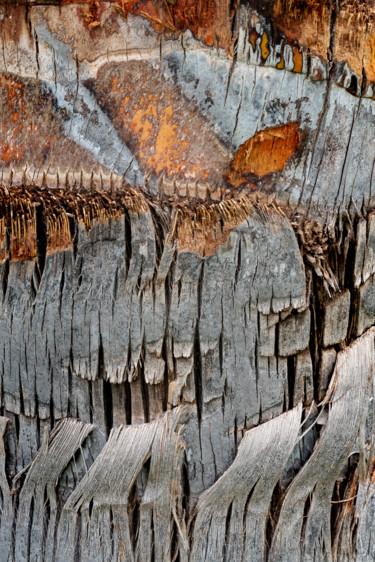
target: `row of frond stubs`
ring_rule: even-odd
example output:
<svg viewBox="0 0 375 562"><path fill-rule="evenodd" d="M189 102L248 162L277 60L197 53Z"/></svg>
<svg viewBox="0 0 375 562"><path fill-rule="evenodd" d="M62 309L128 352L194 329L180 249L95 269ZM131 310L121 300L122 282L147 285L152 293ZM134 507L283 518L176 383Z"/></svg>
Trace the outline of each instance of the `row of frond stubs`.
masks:
<svg viewBox="0 0 375 562"><path fill-rule="evenodd" d="M106 223L110 219L117 219L126 212L137 214L149 212L151 206L155 211L155 202L146 200L143 194L131 189L109 194L98 190L77 192L67 190L33 186L8 188L0 186L0 259L18 260L35 258L37 254L38 221L43 221L43 230L46 235L47 254L71 248L77 221L88 233L95 224ZM220 244L224 244L231 230L247 219L255 211L263 220L268 221L270 214L285 216L281 208L272 203L263 203L258 199L246 195L236 199L231 199L208 205L201 204L193 208L188 202L169 205L167 211L172 215L172 224L168 236L168 242L178 242L179 251L193 251L203 256L214 254Z"/></svg>
<svg viewBox="0 0 375 562"><path fill-rule="evenodd" d="M40 233L37 221L43 221L42 230L46 236L46 249L48 254L72 247L77 224L81 224L88 233L95 224L106 223L110 219L119 219L125 212L137 214L150 212L151 208L155 209L160 203L147 199L141 192L131 189L107 193L97 190L90 190L78 192L62 189L50 189L33 185L28 187L14 186L10 188L0 185L0 260L4 261L9 258L13 260L34 259L37 254L38 237ZM274 202L264 202L258 197L244 195L234 199L227 199L218 203L202 204L192 207L191 202L167 203L165 211L171 216L172 223L166 240L171 243L177 242L179 251L190 251L198 254L202 257L214 254L220 245L225 243L230 231L245 221L255 212L263 221L268 222L271 214L275 217L286 217L283 209ZM321 280L326 291L329 294L339 291L339 283L329 264L329 251L332 237L325 226L319 221L311 219L307 220L297 216L289 209L287 214L298 237L306 262Z"/></svg>
<svg viewBox="0 0 375 562"><path fill-rule="evenodd" d="M87 232L97 223L107 222L110 218L115 219L122 215L125 208L130 212L137 213L146 212L148 207L142 195L131 189L110 198L107 194L98 191L92 192L75 193L65 190L52 190L35 186L27 187L17 187L7 188L0 185L0 259L4 260L10 257L13 261L36 258L37 252L37 221L41 219L44 223L47 240L47 252L51 253L71 247L72 243L72 235L71 220L76 221L84 226Z"/></svg>
<svg viewBox="0 0 375 562"><path fill-rule="evenodd" d="M270 214L285 217L284 211L274 203L265 204L255 198L245 195L238 199L230 199L207 206L199 205L192 210L186 206L177 207L170 235L171 239L177 239L179 251L193 251L202 256L214 254L220 244L224 244L231 230L243 222L255 212L264 220L268 222Z"/></svg>

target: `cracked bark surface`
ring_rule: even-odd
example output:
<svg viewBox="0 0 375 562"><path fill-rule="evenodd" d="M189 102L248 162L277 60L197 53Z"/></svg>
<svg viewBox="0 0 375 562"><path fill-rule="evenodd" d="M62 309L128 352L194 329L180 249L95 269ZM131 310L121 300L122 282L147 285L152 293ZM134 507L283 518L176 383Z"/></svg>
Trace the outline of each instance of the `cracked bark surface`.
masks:
<svg viewBox="0 0 375 562"><path fill-rule="evenodd" d="M375 2L251 0L88 2L8 2L0 5L0 525L0 559L6 561L275 561L371 561L375 559L374 441L375 265L374 162Z"/></svg>

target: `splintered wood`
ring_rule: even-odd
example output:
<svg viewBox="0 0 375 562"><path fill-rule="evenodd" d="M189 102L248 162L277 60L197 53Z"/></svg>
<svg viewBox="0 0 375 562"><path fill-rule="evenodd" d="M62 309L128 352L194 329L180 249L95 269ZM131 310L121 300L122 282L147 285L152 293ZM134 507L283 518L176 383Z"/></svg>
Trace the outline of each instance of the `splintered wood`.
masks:
<svg viewBox="0 0 375 562"><path fill-rule="evenodd" d="M0 562L152 562L373 562L375 558L375 412L374 408L375 268L374 134L375 130L375 0L92 0L0 1Z"/></svg>
<svg viewBox="0 0 375 562"><path fill-rule="evenodd" d="M2 550L8 559L12 550L10 521L14 518L15 532L15 552L24 559L42 552L44 559L60 561L89 560L148 560L173 561L177 555L182 561L313 560L331 557L330 513L333 488L348 456L359 442L361 461L367 469L367 480L362 480L356 496L361 498L358 504L357 521L360 529L354 549L363 552L363 525L368 525L373 516L373 460L361 445L361 438L369 421L363 406L372 395L374 386L375 332L374 327L338 355L334 374L319 417L325 412L324 426L311 455L292 481L284 498L278 497L279 505L275 504L274 492L305 427L301 424L302 404L244 433L235 460L215 483L201 494L196 504L188 509L184 501L183 457L186 449L186 432L192 412L191 407L178 407L149 423L113 428L104 447L64 504L62 511L58 506L56 486L66 465L76 462L72 458L94 428L71 419L61 422L45 440L31 464L13 480L18 487L18 509L14 510L4 470L1 484L5 511L1 519ZM270 520L278 522L269 543ZM31 503L33 507L32 526L28 520ZM7 419L1 418L4 436ZM1 458L5 461L4 447Z"/></svg>

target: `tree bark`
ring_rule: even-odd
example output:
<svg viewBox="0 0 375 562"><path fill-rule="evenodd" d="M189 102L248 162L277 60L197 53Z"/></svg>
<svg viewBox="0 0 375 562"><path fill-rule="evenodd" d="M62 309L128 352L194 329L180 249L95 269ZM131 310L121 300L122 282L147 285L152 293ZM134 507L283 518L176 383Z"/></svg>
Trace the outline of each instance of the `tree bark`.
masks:
<svg viewBox="0 0 375 562"><path fill-rule="evenodd" d="M6 561L215 561L375 561L374 367L375 361L375 147L375 1L313 0L178 0L21 2L0 4L0 381L0 559Z"/></svg>

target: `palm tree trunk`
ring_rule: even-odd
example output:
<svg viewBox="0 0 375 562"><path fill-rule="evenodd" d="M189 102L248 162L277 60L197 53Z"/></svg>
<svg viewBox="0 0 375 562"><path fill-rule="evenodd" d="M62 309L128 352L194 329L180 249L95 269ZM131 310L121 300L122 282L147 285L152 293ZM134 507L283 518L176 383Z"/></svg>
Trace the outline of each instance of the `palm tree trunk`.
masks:
<svg viewBox="0 0 375 562"><path fill-rule="evenodd" d="M375 280L374 148L375 118L375 2L285 0L194 0L16 3L0 4L0 366L0 559L6 561L252 561L371 561L375 559L375 450L374 446Z"/></svg>

